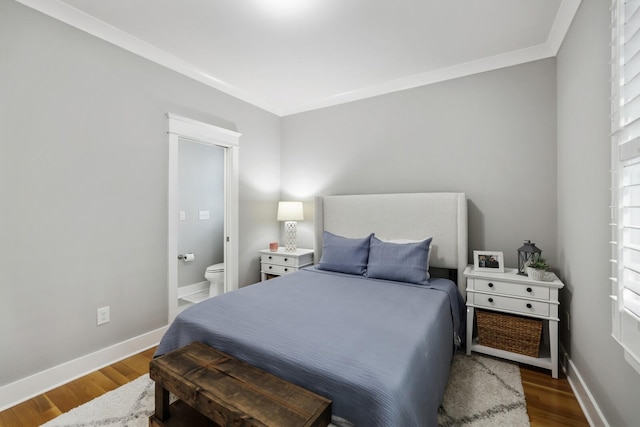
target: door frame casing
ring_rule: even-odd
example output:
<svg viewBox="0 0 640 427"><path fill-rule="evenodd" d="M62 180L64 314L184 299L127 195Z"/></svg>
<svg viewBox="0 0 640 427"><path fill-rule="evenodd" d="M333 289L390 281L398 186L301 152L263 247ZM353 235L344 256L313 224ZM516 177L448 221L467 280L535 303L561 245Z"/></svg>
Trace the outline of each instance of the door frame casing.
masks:
<svg viewBox="0 0 640 427"><path fill-rule="evenodd" d="M179 142L180 138L200 143L221 147L225 149L225 202L224 228L225 242L224 251L225 273L224 293L238 289L238 255L239 227L238 223L239 213L238 201L239 171L239 143L240 133L171 113L167 113L168 123L169 154L168 169L168 277L168 323L171 323L180 312L178 297L178 223L179 219L178 178Z"/></svg>

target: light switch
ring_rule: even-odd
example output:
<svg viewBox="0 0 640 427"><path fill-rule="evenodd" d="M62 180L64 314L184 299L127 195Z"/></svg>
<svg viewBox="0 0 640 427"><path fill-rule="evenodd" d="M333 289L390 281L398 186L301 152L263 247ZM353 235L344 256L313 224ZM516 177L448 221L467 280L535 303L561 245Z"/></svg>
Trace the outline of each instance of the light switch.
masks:
<svg viewBox="0 0 640 427"><path fill-rule="evenodd" d="M179 214L179 220L181 221L185 221L186 219L186 212L184 211L180 211Z"/></svg>
<svg viewBox="0 0 640 427"><path fill-rule="evenodd" d="M199 211L199 219L201 220L205 220L209 219L209 211Z"/></svg>

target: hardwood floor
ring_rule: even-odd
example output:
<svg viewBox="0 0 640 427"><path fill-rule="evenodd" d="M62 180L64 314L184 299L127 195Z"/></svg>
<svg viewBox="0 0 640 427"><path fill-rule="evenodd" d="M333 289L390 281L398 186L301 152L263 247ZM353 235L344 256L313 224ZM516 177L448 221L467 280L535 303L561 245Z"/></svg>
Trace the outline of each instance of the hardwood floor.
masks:
<svg viewBox="0 0 640 427"><path fill-rule="evenodd" d="M149 362L154 354L155 348L150 349L52 390L0 413L0 427L25 427L38 426L73 408L135 379L148 372ZM533 427L575 426L576 427L589 425L565 377L556 380L552 379L548 371L529 367L521 366L521 376L527 404L527 410Z"/></svg>
<svg viewBox="0 0 640 427"><path fill-rule="evenodd" d="M156 349L152 348L143 352L87 375L6 410L0 413L0 427L25 427L38 426L73 408L78 406L131 381L148 372L149 363Z"/></svg>
<svg viewBox="0 0 640 427"><path fill-rule="evenodd" d="M527 409L532 427L561 426L590 426L562 370L559 379L553 379L548 371L527 366L521 365L520 369L523 387L527 404Z"/></svg>

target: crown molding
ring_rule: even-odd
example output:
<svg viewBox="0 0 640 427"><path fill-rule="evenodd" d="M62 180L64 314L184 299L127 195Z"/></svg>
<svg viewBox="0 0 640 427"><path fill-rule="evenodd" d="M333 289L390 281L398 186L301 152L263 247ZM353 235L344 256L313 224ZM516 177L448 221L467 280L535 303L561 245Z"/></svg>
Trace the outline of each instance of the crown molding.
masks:
<svg viewBox="0 0 640 427"><path fill-rule="evenodd" d="M563 0L556 15L553 25L550 31L547 43L554 53L554 57L558 52L569 29L575 15L580 5L582 0Z"/></svg>
<svg viewBox="0 0 640 427"><path fill-rule="evenodd" d="M560 5L546 43L528 48L401 78L379 84L342 93L294 106L276 106L251 95L184 60L58 0L14 0L22 4L149 60L241 100L281 117L355 101L471 75L556 56L580 4L582 0L563 0Z"/></svg>
<svg viewBox="0 0 640 427"><path fill-rule="evenodd" d="M485 58L444 68L397 79L380 84L339 94L313 102L282 110L282 116L286 116L364 99L436 83L516 65L543 59L554 56L553 52L547 44L540 45L521 50Z"/></svg>
<svg viewBox="0 0 640 427"><path fill-rule="evenodd" d="M582 0L563 0L557 13L546 43L528 48L477 60L389 81L381 84L334 95L330 97L288 108L284 108L281 115L286 116L364 99L372 97L462 77L512 66L556 56Z"/></svg>
<svg viewBox="0 0 640 427"><path fill-rule="evenodd" d="M272 105L248 94L236 87L210 74L193 64L163 50L69 5L57 0L15 0L15 1L110 43L197 81L260 108L280 116L278 109Z"/></svg>

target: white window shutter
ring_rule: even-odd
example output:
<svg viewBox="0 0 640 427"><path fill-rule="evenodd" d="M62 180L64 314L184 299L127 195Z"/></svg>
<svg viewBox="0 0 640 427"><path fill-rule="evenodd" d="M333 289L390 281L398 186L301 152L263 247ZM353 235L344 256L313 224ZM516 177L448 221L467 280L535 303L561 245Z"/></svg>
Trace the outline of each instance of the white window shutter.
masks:
<svg viewBox="0 0 640 427"><path fill-rule="evenodd" d="M640 0L613 0L611 11L612 23L611 27L612 39L611 50L612 54L611 69L611 147L612 151L611 166L611 266L612 335L625 348L625 359L640 373Z"/></svg>

